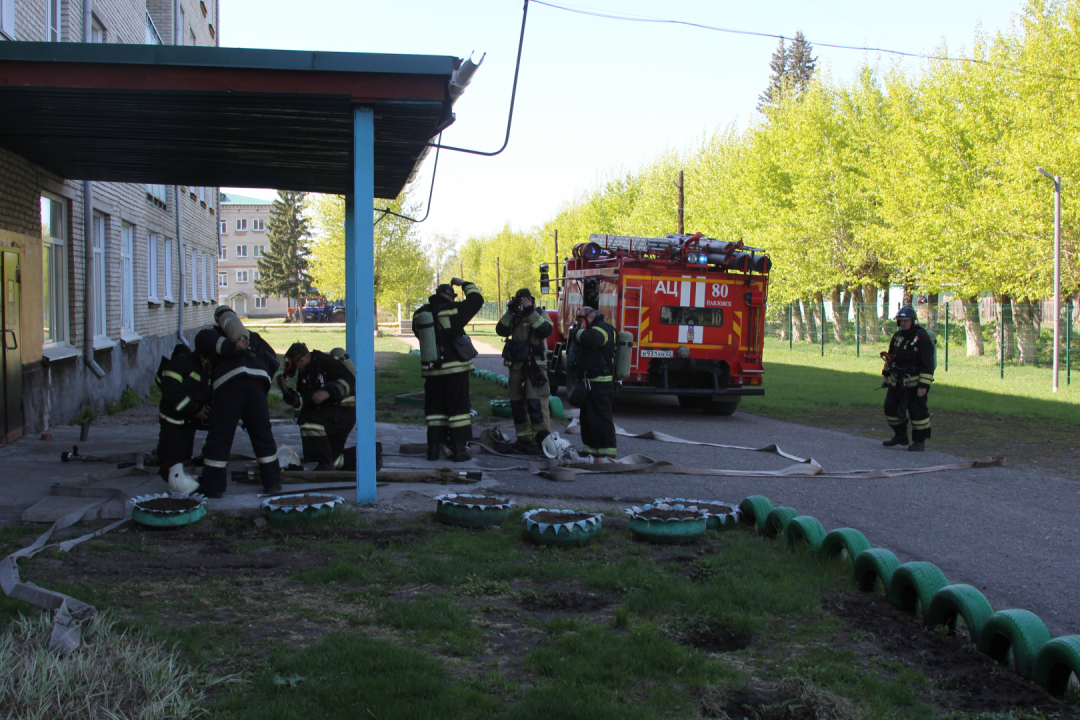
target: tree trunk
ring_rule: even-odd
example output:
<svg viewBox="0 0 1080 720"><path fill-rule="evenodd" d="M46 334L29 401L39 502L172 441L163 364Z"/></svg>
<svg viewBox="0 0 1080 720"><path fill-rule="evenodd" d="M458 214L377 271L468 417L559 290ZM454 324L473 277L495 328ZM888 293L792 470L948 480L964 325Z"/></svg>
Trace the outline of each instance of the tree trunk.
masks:
<svg viewBox="0 0 1080 720"><path fill-rule="evenodd" d="M912 286L905 284L903 289L902 302L902 306L913 306L913 292L914 288Z"/></svg>
<svg viewBox="0 0 1080 720"><path fill-rule="evenodd" d="M818 319L817 304L808 301L805 313L806 317L808 333L810 340L814 344L818 343Z"/></svg>
<svg viewBox="0 0 1080 720"><path fill-rule="evenodd" d="M845 340L848 326L851 300L851 292L842 290L839 286L834 286L831 291L832 310L833 320L833 333L835 341L842 344Z"/></svg>
<svg viewBox="0 0 1080 720"><path fill-rule="evenodd" d="M889 297L891 287L887 284L882 285L882 313L880 319L880 326L882 333L882 337L886 338L890 337L892 333L888 329L889 318L893 316L890 314Z"/></svg>
<svg viewBox="0 0 1080 720"><path fill-rule="evenodd" d="M795 342L801 342L805 339L806 335L802 309L800 301L795 301L791 303L793 340Z"/></svg>
<svg viewBox="0 0 1080 720"><path fill-rule="evenodd" d="M928 295L927 310L927 321L925 327L938 334L938 317L939 293L933 293Z"/></svg>
<svg viewBox="0 0 1080 720"><path fill-rule="evenodd" d="M995 300L999 306L999 328L996 338L998 358L1003 356L1005 360L1012 360L1015 356L1015 348L1014 339L1015 327L1011 299L1008 295L995 295Z"/></svg>
<svg viewBox="0 0 1080 720"><path fill-rule="evenodd" d="M967 356L972 357L976 356L980 357L985 354L985 349L980 318L979 297L973 296L967 300L963 301L965 329L967 343Z"/></svg>
<svg viewBox="0 0 1080 720"><path fill-rule="evenodd" d="M1033 308L1030 300L1018 301L1013 299L1013 313L1019 350L1019 359L1022 364L1035 365L1037 360L1035 321Z"/></svg>
<svg viewBox="0 0 1080 720"><path fill-rule="evenodd" d="M303 324L305 321L304 315L302 310L303 306L303 303L300 296L297 296L295 300L296 302L296 307L295 312L296 318L296 322Z"/></svg>
<svg viewBox="0 0 1080 720"><path fill-rule="evenodd" d="M872 284L866 284L862 289L864 301L863 312L864 339L868 342L878 343L880 339L880 319L878 303L878 288Z"/></svg>
<svg viewBox="0 0 1080 720"><path fill-rule="evenodd" d="M865 302L865 297L862 285L856 285L852 292L852 302L856 303L856 308L853 314L853 322L855 323L854 332L855 336L865 342L866 335L863 331L866 321L864 308Z"/></svg>
<svg viewBox="0 0 1080 720"><path fill-rule="evenodd" d="M817 315L819 325L818 330L821 335L814 341L819 342L823 340L827 337L828 327L828 321L824 311L823 304L824 298L821 292L814 293L814 301L815 311Z"/></svg>

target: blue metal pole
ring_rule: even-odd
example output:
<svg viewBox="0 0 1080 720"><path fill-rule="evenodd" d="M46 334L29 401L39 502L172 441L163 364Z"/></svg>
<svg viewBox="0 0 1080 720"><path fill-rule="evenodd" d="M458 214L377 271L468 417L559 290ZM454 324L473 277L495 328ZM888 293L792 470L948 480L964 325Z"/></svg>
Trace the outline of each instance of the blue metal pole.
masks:
<svg viewBox="0 0 1080 720"><path fill-rule="evenodd" d="M948 372L949 356L949 305L947 300L945 304L944 323L945 359L945 372Z"/></svg>
<svg viewBox="0 0 1080 720"><path fill-rule="evenodd" d="M860 358L860 338L861 316L861 303L856 303L855 331L856 349L856 357Z"/></svg>
<svg viewBox="0 0 1080 720"><path fill-rule="evenodd" d="M347 348L357 369L356 382L356 398L357 504L376 504L374 332L374 230L372 210L374 199L374 141L373 108L354 106L354 183L351 203L347 201L346 243Z"/></svg>

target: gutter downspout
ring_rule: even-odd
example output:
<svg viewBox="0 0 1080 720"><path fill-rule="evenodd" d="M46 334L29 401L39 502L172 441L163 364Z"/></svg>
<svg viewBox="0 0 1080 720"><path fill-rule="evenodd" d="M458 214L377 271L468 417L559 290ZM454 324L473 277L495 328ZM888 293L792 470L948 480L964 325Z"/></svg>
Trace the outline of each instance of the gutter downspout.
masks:
<svg viewBox="0 0 1080 720"><path fill-rule="evenodd" d="M178 314L177 341L190 349L191 345L184 335L184 314L186 272L185 274L186 254L182 240L181 225L181 186L174 185L176 230L177 250L179 261L179 283L180 287L178 301Z"/></svg>
<svg viewBox="0 0 1080 720"><path fill-rule="evenodd" d="M107 374L94 360L94 321L95 305L94 301L93 236L93 182L83 181L84 207L84 335L83 350L84 362L89 370L99 379L103 379ZM92 38L92 0L83 0L83 43L90 43Z"/></svg>

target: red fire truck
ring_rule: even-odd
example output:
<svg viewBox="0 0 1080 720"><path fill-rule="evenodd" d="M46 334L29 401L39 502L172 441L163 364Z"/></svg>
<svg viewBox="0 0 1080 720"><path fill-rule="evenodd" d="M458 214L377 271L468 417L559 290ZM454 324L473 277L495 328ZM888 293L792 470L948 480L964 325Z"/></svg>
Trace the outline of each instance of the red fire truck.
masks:
<svg viewBox="0 0 1080 720"><path fill-rule="evenodd" d="M744 395L764 395L762 356L766 298L771 261L763 250L735 242L704 238L701 234L650 238L591 234L590 242L576 245L564 265L563 277L557 277L557 308L548 311L556 329L548 340L551 391L574 381L574 373L567 374L567 334L580 306L597 308L616 329L632 334L629 374L623 379L619 393L675 394L683 407L701 408L708 414L731 415ZM541 291L548 294L551 282L546 265L541 266Z"/></svg>

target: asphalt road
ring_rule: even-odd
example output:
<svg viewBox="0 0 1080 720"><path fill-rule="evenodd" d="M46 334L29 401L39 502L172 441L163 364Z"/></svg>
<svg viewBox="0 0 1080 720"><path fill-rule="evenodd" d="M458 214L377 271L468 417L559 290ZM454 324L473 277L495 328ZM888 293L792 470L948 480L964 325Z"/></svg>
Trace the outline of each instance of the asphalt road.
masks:
<svg viewBox="0 0 1080 720"><path fill-rule="evenodd" d="M588 500L624 500L628 507L663 495L738 503L744 496L758 494L817 518L827 530L850 526L863 532L873 546L892 550L902 562L920 560L935 563L952 583L968 583L982 590L994 609L1023 608L1040 615L1054 635L1080 633L1080 533L1076 532L1080 515L1080 483L1044 474L997 467L870 480L825 479L813 477L706 477L664 474L580 475L574 483L554 483L525 472L497 473L498 487L508 493L566 498L569 506L587 506ZM690 440L756 447L774 443L789 453L817 460L826 471L923 467L957 462L956 456L934 451L932 439L924 453L881 447L881 441L765 418L741 412L729 417L712 417L679 408L673 397L620 397L615 406L616 423L631 433L656 430ZM619 456L635 453L688 466L745 470L775 470L791 463L778 455L619 438ZM481 357L477 365L494 370L501 365L497 358ZM481 457L483 465L512 465L498 458ZM936 413L933 421L948 424L948 416ZM1007 446L996 454L1008 456Z"/></svg>

